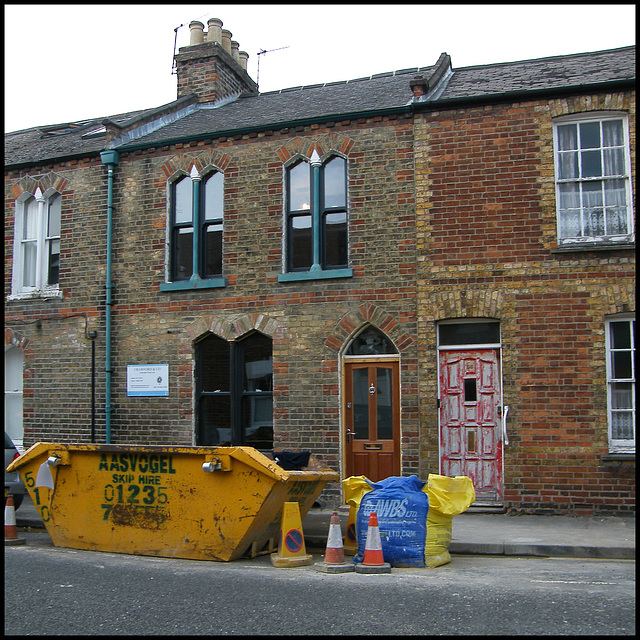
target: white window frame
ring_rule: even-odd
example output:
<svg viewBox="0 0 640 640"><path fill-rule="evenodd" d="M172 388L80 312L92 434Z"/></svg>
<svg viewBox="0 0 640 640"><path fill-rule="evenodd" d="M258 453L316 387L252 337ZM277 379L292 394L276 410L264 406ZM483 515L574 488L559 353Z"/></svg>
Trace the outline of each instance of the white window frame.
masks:
<svg viewBox="0 0 640 640"><path fill-rule="evenodd" d="M54 196L63 197L57 191L50 189L44 193L37 187L35 194L27 193L23 194L16 200L14 220L14 237L12 279L12 294L8 299L17 299L37 297L63 297L58 283L48 284L49 254L49 246L52 241L60 241L60 236L51 237L47 235L49 204ZM25 210L31 198L35 199L36 208L35 239L36 248L35 271L35 283L32 287L23 285L24 273L24 247L23 236L25 217Z"/></svg>
<svg viewBox="0 0 640 640"><path fill-rule="evenodd" d="M553 121L554 161L556 193L556 210L557 238L559 246L576 245L588 245L626 243L631 243L635 241L633 229L633 201L631 179L631 161L628 116L625 112L613 111L606 112L592 112L560 117ZM560 196L560 184L573 183L579 184L591 181L605 181L614 179L624 180L627 209L627 233L622 234L595 236L584 235L573 237L561 237ZM624 174L613 176L600 176L589 178L560 179L559 160L558 126L572 124L582 124L588 122L602 122L607 120L622 120L624 140ZM585 211L582 205L580 211ZM602 145L599 149L603 149Z"/></svg>
<svg viewBox="0 0 640 640"><path fill-rule="evenodd" d="M605 322L606 354L607 389L607 413L609 449L610 453L635 453L635 417L636 413L635 406L635 315L626 314L608 317ZM631 357L632 377L623 379L613 379L612 355L618 350L613 349L611 341L611 322L631 322L631 348L623 351L631 350ZM613 439L613 416L614 410L612 392L615 383L631 383L631 422L634 431L632 439Z"/></svg>

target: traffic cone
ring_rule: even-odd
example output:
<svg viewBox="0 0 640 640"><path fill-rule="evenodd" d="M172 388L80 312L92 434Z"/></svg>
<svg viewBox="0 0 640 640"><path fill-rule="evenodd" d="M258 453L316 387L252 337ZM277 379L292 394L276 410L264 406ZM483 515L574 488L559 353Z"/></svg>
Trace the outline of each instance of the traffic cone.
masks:
<svg viewBox="0 0 640 640"><path fill-rule="evenodd" d="M298 502L284 502L282 521L277 553L271 554L271 561L274 567L293 567L311 564L312 560L312 555L307 554L302 529Z"/></svg>
<svg viewBox="0 0 640 640"><path fill-rule="evenodd" d="M353 563L346 563L344 557L344 552L338 512L333 511L331 518L328 537L324 559L324 562L316 563L315 568L319 571L327 573L344 573L353 571L354 567Z"/></svg>
<svg viewBox="0 0 640 640"><path fill-rule="evenodd" d="M355 568L356 572L361 573L391 573L391 567L389 563L384 562L378 522L376 511L370 514L363 560L362 563L356 563Z"/></svg>
<svg viewBox="0 0 640 640"><path fill-rule="evenodd" d="M17 545L26 543L25 539L18 538L15 514L15 509L13 496L10 494L6 497L5 508L5 545Z"/></svg>
<svg viewBox="0 0 640 640"><path fill-rule="evenodd" d="M350 507L343 547L344 553L352 556L357 555L357 546L356 523L356 508L352 504Z"/></svg>

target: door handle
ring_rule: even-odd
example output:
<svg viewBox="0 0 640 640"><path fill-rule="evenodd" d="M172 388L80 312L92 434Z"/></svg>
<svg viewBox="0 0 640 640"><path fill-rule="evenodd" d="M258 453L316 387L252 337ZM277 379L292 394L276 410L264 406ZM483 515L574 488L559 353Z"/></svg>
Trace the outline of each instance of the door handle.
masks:
<svg viewBox="0 0 640 640"><path fill-rule="evenodd" d="M504 444L507 445L509 444L509 439L508 439L506 422L507 420L507 416L509 411L509 407L508 406L504 406L504 410L502 420L502 424L503 436Z"/></svg>
<svg viewBox="0 0 640 640"><path fill-rule="evenodd" d="M351 440L351 436L355 436L355 433L351 432L351 430L349 429L347 429L346 434L347 442L350 442Z"/></svg>

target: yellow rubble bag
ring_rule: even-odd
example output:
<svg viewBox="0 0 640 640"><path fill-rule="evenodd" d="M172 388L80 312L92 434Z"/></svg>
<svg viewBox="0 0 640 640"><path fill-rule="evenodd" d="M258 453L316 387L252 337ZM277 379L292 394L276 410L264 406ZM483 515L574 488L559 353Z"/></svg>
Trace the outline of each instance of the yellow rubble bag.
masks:
<svg viewBox="0 0 640 640"><path fill-rule="evenodd" d="M434 474L429 474L427 483L423 490L427 495L429 500L429 509L427 515L427 531L425 547L425 563L427 567L434 568L450 562L451 558L448 548L452 538L452 517L465 511L475 500L475 491L471 479L466 476L451 477Z"/></svg>

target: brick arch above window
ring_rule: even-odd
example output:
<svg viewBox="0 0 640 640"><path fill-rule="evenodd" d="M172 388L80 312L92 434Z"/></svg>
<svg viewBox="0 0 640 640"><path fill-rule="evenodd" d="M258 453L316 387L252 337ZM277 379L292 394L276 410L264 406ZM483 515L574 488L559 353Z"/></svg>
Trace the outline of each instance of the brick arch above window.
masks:
<svg viewBox="0 0 640 640"><path fill-rule="evenodd" d="M293 158L300 157L310 159L315 150L319 157L323 160L328 156L336 153L344 157L348 157L349 153L355 144L354 140L345 135L330 133L314 139L297 137L291 140L277 150L278 156L283 163L288 164Z"/></svg>
<svg viewBox="0 0 640 640"><path fill-rule="evenodd" d="M255 313L236 316L223 317L212 315L199 318L185 328L192 342L212 333L228 341L234 341L253 331L257 331L273 339L277 336L280 328L280 322L276 319L260 313Z"/></svg>
<svg viewBox="0 0 640 640"><path fill-rule="evenodd" d="M575 96L564 98L553 99L549 101L549 109L551 117L555 118L566 115L570 115L593 111L601 111L605 112L614 111L623 111L629 113L631 109L631 94L623 92L606 94L581 96Z"/></svg>
<svg viewBox="0 0 640 640"><path fill-rule="evenodd" d="M490 318L501 319L503 315L504 295L499 291L460 290L462 291L446 291L438 292L433 295L432 307L434 320L440 320L452 318Z"/></svg>
<svg viewBox="0 0 640 640"><path fill-rule="evenodd" d="M55 191L62 194L63 190L69 184L67 179L54 172L50 172L46 174L31 176L26 176L12 186L12 193L16 200L25 195L34 195L38 189L44 194L48 192Z"/></svg>
<svg viewBox="0 0 640 640"><path fill-rule="evenodd" d="M414 343L414 339L404 329L403 325L391 314L371 303L364 303L345 314L336 325L331 333L324 342L325 346L333 351L338 353L344 350L350 344L352 339L367 325L374 326L387 336L393 343L400 353Z"/></svg>
<svg viewBox="0 0 640 640"><path fill-rule="evenodd" d="M635 312L636 310L635 287L633 284L613 284L606 285L593 291L591 296L593 305L601 307L601 311L604 316Z"/></svg>
<svg viewBox="0 0 640 640"><path fill-rule="evenodd" d="M196 154L187 153L174 155L165 162L161 167L167 179L173 179L175 175L184 174L189 175L194 166L199 174L203 174L215 170L224 172L231 161L231 156L217 151L207 150Z"/></svg>

